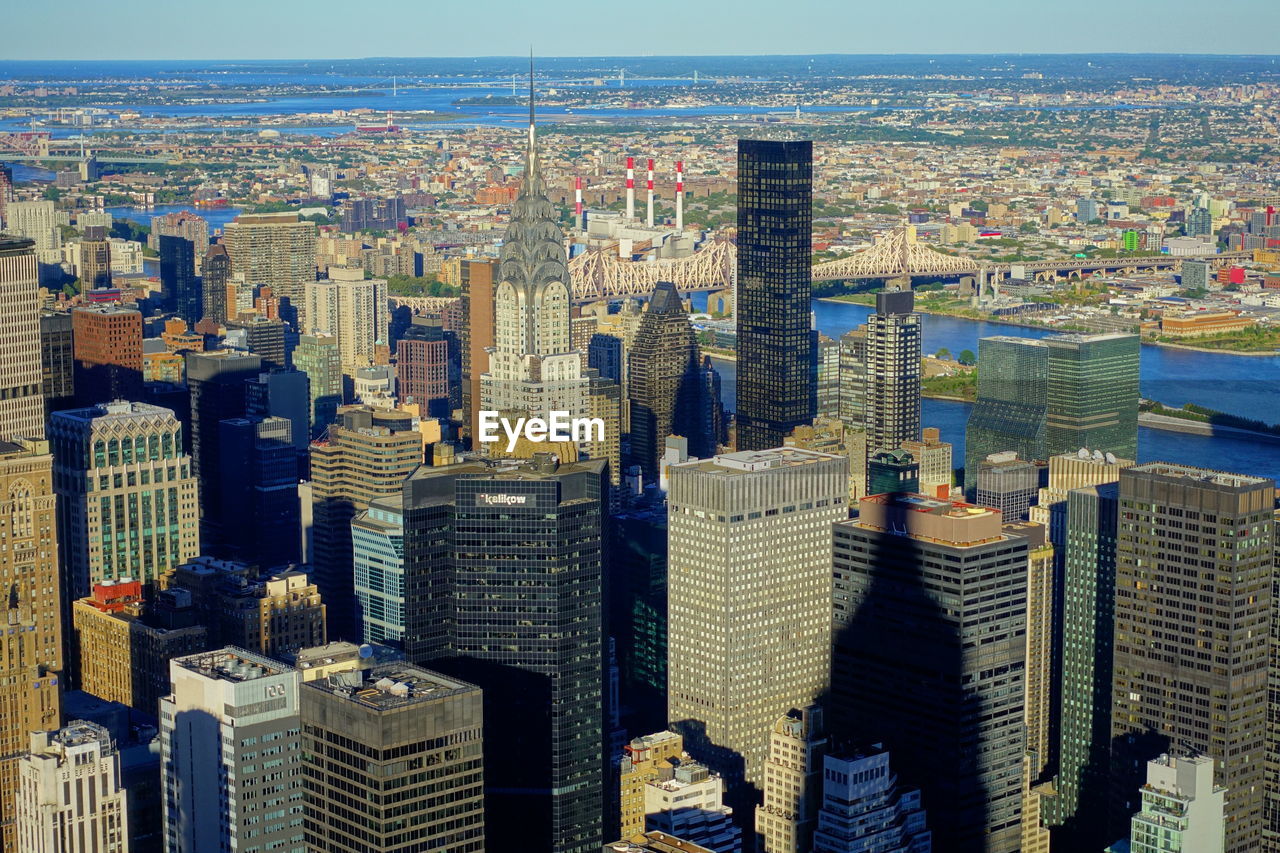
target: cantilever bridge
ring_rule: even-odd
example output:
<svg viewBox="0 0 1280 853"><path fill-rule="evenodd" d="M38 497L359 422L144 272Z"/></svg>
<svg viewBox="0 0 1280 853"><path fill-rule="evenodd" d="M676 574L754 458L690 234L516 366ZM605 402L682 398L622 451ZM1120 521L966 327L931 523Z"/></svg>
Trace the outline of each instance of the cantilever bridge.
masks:
<svg viewBox="0 0 1280 853"><path fill-rule="evenodd" d="M1134 273L1141 270L1178 269L1183 258L1168 255L1134 256L1102 259L1068 259L982 266L976 259L942 253L917 242L913 226L898 228L870 248L812 267L813 281L864 280L898 278L952 278L980 273L983 269L995 282L1010 275L1014 266L1020 268L1027 277L1039 280L1082 276L1088 273ZM648 296L658 281L671 281L682 292L734 290L736 277L736 246L731 240L714 240L687 258L639 262L623 261L607 250L589 251L574 258L569 264L573 288L573 302L580 303ZM1252 252L1229 252L1205 257L1215 264L1252 257Z"/></svg>

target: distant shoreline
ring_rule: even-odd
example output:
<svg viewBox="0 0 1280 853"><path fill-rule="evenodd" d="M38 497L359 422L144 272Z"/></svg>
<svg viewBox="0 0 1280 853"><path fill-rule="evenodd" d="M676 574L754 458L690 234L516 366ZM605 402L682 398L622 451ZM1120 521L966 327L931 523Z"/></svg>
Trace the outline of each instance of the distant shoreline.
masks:
<svg viewBox="0 0 1280 853"><path fill-rule="evenodd" d="M1229 349L1199 347L1187 344L1180 344L1144 339L1139 341L1143 345L1164 347L1205 353L1260 357L1280 357L1280 349L1272 351L1249 351ZM1025 328L1043 329L1050 332L1057 331L1067 333L1071 330L1055 330L1055 327L1039 324L1022 322L994 317L974 318L942 311L934 311L917 305L915 310L919 313L953 318L977 323L981 322ZM818 297L820 301L869 306L865 303L840 296Z"/></svg>

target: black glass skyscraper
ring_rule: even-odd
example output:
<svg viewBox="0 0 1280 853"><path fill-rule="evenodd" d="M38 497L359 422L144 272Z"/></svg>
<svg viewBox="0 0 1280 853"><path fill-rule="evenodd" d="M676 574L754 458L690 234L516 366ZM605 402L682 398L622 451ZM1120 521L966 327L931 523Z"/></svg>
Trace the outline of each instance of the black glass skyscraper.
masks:
<svg viewBox="0 0 1280 853"><path fill-rule="evenodd" d="M738 140L738 280L737 293L738 387L737 449L756 450L782 446L784 437L796 426L812 421L814 400L810 324L812 191L812 141Z"/></svg>
<svg viewBox="0 0 1280 853"><path fill-rule="evenodd" d="M164 297L172 309L188 324L193 325L201 319L203 311L200 282L195 273L195 248L192 241L179 236L163 235L159 237L160 275Z"/></svg>
<svg viewBox="0 0 1280 853"><path fill-rule="evenodd" d="M526 463L498 462L419 468L404 484L405 649L410 659L476 684L484 690L486 815L486 837L491 849L515 848L563 853L595 853L602 848L603 775L603 524L607 495L606 462L599 459L562 464L547 452Z"/></svg>

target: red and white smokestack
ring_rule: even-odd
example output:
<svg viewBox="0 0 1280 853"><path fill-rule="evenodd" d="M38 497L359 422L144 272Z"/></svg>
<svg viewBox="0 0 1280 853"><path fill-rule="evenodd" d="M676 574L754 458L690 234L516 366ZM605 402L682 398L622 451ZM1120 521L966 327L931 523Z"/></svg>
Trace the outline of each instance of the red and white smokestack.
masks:
<svg viewBox="0 0 1280 853"><path fill-rule="evenodd" d="M634 218L634 158L629 156L626 161L626 218L629 220Z"/></svg>
<svg viewBox="0 0 1280 853"><path fill-rule="evenodd" d="M676 161L676 182L675 186L676 204L676 228L678 232L683 232L683 202L684 194L683 171L683 161Z"/></svg>
<svg viewBox="0 0 1280 853"><path fill-rule="evenodd" d="M646 223L648 227L652 228L654 223L654 160L651 158L647 160L647 212Z"/></svg>
<svg viewBox="0 0 1280 853"><path fill-rule="evenodd" d="M574 214L579 227L581 227L581 222L583 210L583 197L582 176L575 176L575 201Z"/></svg>

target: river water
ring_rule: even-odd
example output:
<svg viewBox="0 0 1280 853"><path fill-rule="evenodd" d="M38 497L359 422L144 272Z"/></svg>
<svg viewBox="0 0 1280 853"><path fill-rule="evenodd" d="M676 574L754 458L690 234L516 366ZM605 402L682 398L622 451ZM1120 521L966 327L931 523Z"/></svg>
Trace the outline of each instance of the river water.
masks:
<svg viewBox="0 0 1280 853"><path fill-rule="evenodd" d="M1198 352L1143 345L1141 352L1141 391L1143 396L1176 406L1189 402L1273 423L1280 423L1280 355L1260 357ZM1260 443L1245 438L1196 436L1141 427L1139 433L1138 462L1167 461L1280 479L1280 444ZM994 324L938 315L923 315L923 349L928 354L945 347L954 355L966 349L977 351L979 338L994 335L1041 337L1055 333L1049 330ZM953 459L963 460L964 432L971 404L925 398L922 405L922 425L940 428L942 439L953 444ZM864 322L873 309L862 305L814 300L813 308L817 329L834 339ZM714 362L721 375L724 401L728 409L736 408L736 363L719 359Z"/></svg>

